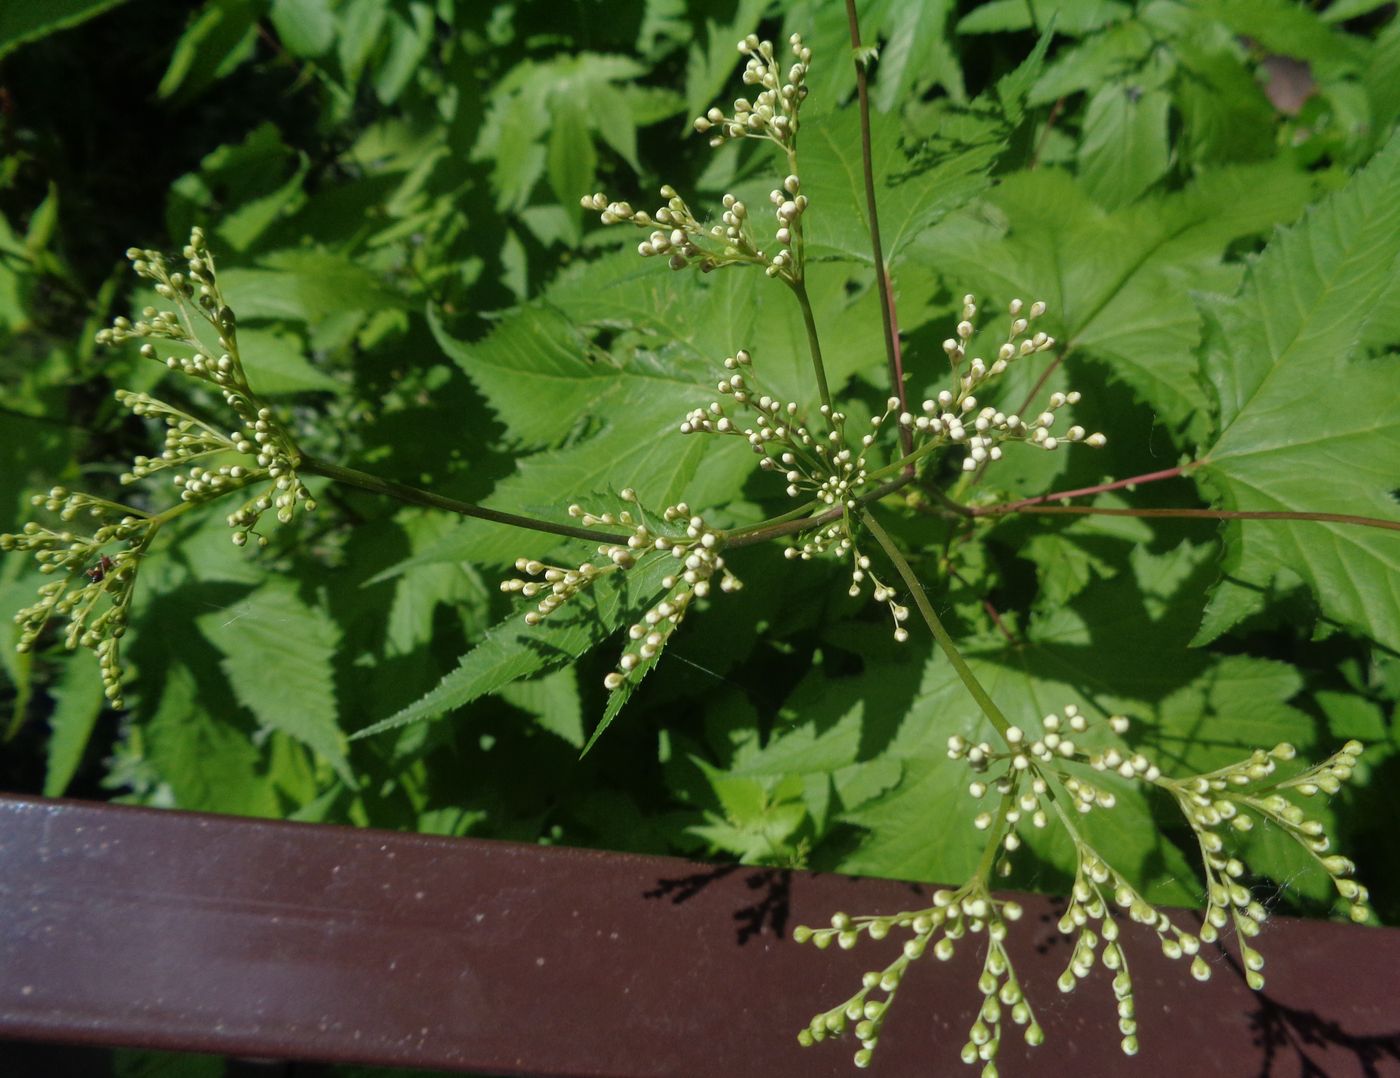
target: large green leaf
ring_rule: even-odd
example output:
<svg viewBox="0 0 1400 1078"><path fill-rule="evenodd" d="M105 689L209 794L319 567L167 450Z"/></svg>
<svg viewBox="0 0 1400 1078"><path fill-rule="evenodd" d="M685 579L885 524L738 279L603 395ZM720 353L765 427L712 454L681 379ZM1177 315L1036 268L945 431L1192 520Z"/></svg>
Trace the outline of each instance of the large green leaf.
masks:
<svg viewBox="0 0 1400 1078"><path fill-rule="evenodd" d="M1185 190L1108 213L1094 204L1080 184L1064 173L1048 170L1010 175L982 205L961 211L918 239L917 255L940 273L954 294L970 292L1002 303L1014 296L1045 299L1050 305L1050 328L1067 352L1082 353L1105 364L1169 424L1205 433L1204 394L1197 381L1200 318L1189 292L1211 282L1234 282L1237 271L1221 262L1230 243L1292 219L1302 210L1311 189L1308 179L1289 166L1273 163L1209 172Z"/></svg>
<svg viewBox="0 0 1400 1078"><path fill-rule="evenodd" d="M1092 96L1087 106L1079 155L1079 173L1086 189L1097 202L1110 209L1130 204L1165 173L1170 163L1168 116L1171 100L1166 92L1156 89L1144 90L1133 84L1108 83Z"/></svg>
<svg viewBox="0 0 1400 1078"><path fill-rule="evenodd" d="M346 756L346 739L338 724L333 665L340 630L323 610L305 605L289 582L273 581L258 589L232 609L201 616L195 620L204 636L225 656L221 665L240 703L249 709L264 727L284 732L307 746L335 767L348 786L356 784Z"/></svg>
<svg viewBox="0 0 1400 1078"><path fill-rule="evenodd" d="M541 301L506 316L495 331L479 343L452 339L436 316L432 319L439 343L473 381L502 421L525 446L544 446L546 450L518 458L514 473L496 485L485 505L557 519L568 502L631 486L644 504L658 509L688 495L693 482L704 482L707 508L730 501L756 464L741 440L677 433L686 413L715 399L723 358L747 347L754 357L754 377L766 392L815 407L811 362L800 307L781 285L745 268L732 268L707 276L669 271L627 252L609 256L560 276ZM851 295L849 266L825 264L813 266L808 285L822 338L829 381L835 391L860 371L878 370L882 360L874 290L866 286ZM558 540L471 520L424 558L500 563L548 553Z"/></svg>
<svg viewBox="0 0 1400 1078"><path fill-rule="evenodd" d="M917 147L904 147L900 137L900 122L894 115L872 115L872 160L885 259L894 263L919 233L988 186L987 173L1004 148L1005 129L995 116L987 115L968 134L968 143L957 152L922 155ZM867 205L860 152L861 140L858 110L845 109L803 122L800 154L803 189L812 202L804 221L810 258L838 257L870 264L873 260L869 233Z"/></svg>
<svg viewBox="0 0 1400 1078"><path fill-rule="evenodd" d="M1366 361L1354 359L1376 301L1394 281L1400 250L1400 138L1394 138L1369 166L1275 241L1252 267L1237 296L1203 302L1209 330L1202 366L1218 402L1218 432L1202 456L1201 474L1218 504L1231 509L1351 514L1400 521L1394 493L1400 482L1400 368L1394 355ZM1400 535L1346 524L1284 521L1239 521L1226 526L1225 578L1238 585L1265 590L1281 573L1300 578L1314 590L1322 615L1395 649L1400 649ZM1225 629L1231 619L1215 619L1213 631Z"/></svg>

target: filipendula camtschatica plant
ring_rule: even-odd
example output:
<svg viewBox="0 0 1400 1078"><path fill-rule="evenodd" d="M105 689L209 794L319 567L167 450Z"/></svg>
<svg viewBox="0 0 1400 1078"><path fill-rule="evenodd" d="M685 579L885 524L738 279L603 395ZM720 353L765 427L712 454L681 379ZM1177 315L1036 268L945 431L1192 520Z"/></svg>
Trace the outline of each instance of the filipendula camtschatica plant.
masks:
<svg viewBox="0 0 1400 1078"><path fill-rule="evenodd" d="M857 1066L869 1064L891 1004L910 966L930 949L942 960L972 936L986 936L979 1009L961 1056L992 1076L1008 1020L1032 1046L1046 1037L1015 973L1007 940L1021 908L992 892L993 875L1006 873L1026 829L1061 828L1075 849L1075 883L1060 928L1074 943L1059 988L1069 992L1100 962L1111 971L1122 1049L1132 1055L1139 1047L1129 962L1119 934L1124 919L1150 926L1168 958L1185 959L1200 980L1211 972L1200 951L1232 927L1249 984L1262 987L1262 958L1252 942L1266 914L1245 883L1248 869L1228 844L1230 835L1267 823L1300 844L1330 878L1356 921L1369 917L1366 891L1298 801L1334 793L1351 774L1362 747L1351 741L1319 766L1300 766L1287 743L1254 751L1236 763L1202 774L1173 777L1121 740L1131 725L1123 715L1092 719L1070 705L1029 727L1008 720L961 656L903 553L871 513L872 504L915 483L930 489L945 458L967 473L993 467L1007 452L1053 452L1106 444L1067 416L1080 394L1056 391L1033 410L1010 411L991 402L1005 372L1053 353L1058 342L1038 327L1047 305L1013 298L1004 310L1005 330L989 336L975 296L963 296L960 318L941 348L949 368L946 386L921 402L907 401L884 273L877 271L892 380L885 407L860 429L831 397L806 280L805 216L823 210L803 193L798 142L812 51L794 34L786 53L752 35L738 43L753 94L694 120L714 146L737 138L769 142L781 156L768 220L728 193L710 225L669 185L660 190L666 204L649 213L596 192L581 199L607 225L630 223L648 232L637 253L683 272L755 267L787 288L802 312L818 406L814 413L764 386L762 358L743 348L722 360L714 397L678 418L679 434L742 439L795 505L780 516L746 527L722 530L685 502L649 510L628 487L616 509L570 505L567 525L489 510L308 457L247 383L238 351L236 319L218 289L212 257L197 229L184 252L185 270L172 271L156 252L131 250L133 266L172 307L114 323L102 343L140 339L142 354L218 388L229 413L222 425L205 421L145 394L118 394L132 411L164 422L167 442L159 457L138 457L123 481L134 483L168 470L180 501L154 513L58 488L35 500L60 520L1 538L5 549L27 549L53 579L19 616L22 649L31 647L53 615L69 618L66 643L97 651L110 700L121 702L119 649L138 569L158 529L175 516L217 498L237 497L228 519L235 543L266 542L256 527L269 510L284 524L314 505L299 476L312 473L417 504L594 543L591 555L575 560L521 558L501 589L530 601L523 621L533 627L604 578L645 571L655 583L604 686L614 695L595 739L686 618L714 595L740 587L724 556L731 549L776 540L791 559L836 558L848 568L851 596L867 594L888 613L896 641L910 638L911 602L999 741L974 743L950 729L947 753L972 771L970 825L987 834L982 856L971 877L921 911L833 916L829 927L797 929L796 940L848 948L865 938L905 937L894 961L865 975L855 995L816 1015L798 1037L803 1045L852 1033ZM1179 806L1199 846L1208 903L1201 929L1189 932L1152 904L1095 847L1080 823L1115 806L1101 775L1157 788ZM882 267L869 158L863 154L875 266ZM82 517L90 534L69 526Z"/></svg>

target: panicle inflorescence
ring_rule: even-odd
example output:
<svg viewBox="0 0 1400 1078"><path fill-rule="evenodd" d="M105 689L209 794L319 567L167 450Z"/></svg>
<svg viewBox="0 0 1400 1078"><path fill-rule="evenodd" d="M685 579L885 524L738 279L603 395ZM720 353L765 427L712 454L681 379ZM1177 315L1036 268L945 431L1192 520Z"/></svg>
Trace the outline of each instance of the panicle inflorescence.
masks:
<svg viewBox="0 0 1400 1078"><path fill-rule="evenodd" d="M797 943L810 941L820 949L835 944L844 950L854 947L862 935L880 941L898 929L909 933L896 958L883 969L864 973L860 990L846 1001L813 1017L797 1038L805 1046L852 1031L860 1044L853 1061L861 1069L870 1065L886 1016L908 968L929 950L942 962L953 958L958 942L971 935L986 933L987 947L977 986L983 999L962 1050L962 1059L970 1064L982 1061L985 1075L993 1075L1007 1017L1022 1030L1025 1041L1033 1047L1043 1042L1044 1034L1025 995L1004 944L1009 924L1020 919L1023 910L1016 901L994 898L977 878L955 891L937 890L930 908L887 915L852 917L844 912L833 915L830 926L814 929L800 925L793 933Z"/></svg>
<svg viewBox="0 0 1400 1078"><path fill-rule="evenodd" d="M745 83L762 87L755 100L737 99L729 116L716 107L695 121L696 131L712 133L711 146L717 146L730 139L755 138L771 140L786 153L789 174L770 194L775 220L772 242L765 247L755 236L748 206L731 193L724 194L719 222L707 226L700 221L671 185L662 186L660 193L666 204L652 213L635 209L627 201L613 201L601 192L581 197L582 208L599 213L603 225L627 222L652 231L637 247L641 257L665 257L673 270L696 266L704 273L728 265L750 264L762 267L767 275L797 286L804 279L802 217L809 205L797 171L797 137L800 105L807 95L806 79L812 53L795 33L789 40L794 59L785 81L780 77L772 43L751 35L738 44L739 51L749 56L743 77Z"/></svg>
<svg viewBox="0 0 1400 1078"><path fill-rule="evenodd" d="M524 621L533 626L604 576L641 567L666 563L667 570L660 580L661 595L627 631L627 644L616 668L603 681L608 690L620 689L629 680L639 680L659 655L696 600L709 596L716 575L720 591L733 592L743 585L726 566L720 551L722 534L682 502L664 509L659 521L649 520L630 487L619 493L622 500L636 506L636 513L628 509L594 514L574 503L568 513L586 526L605 525L632 528L625 544L599 544L595 558L572 568L521 558L514 564L521 577L503 580L500 590L539 600L534 610L526 611Z"/></svg>
<svg viewBox="0 0 1400 1078"><path fill-rule="evenodd" d="M915 936L886 971L866 975L861 992L837 1008L817 1015L799 1037L804 1044L846 1031L848 1021L865 1020L855 1031L863 1043L855 1061L866 1066L891 998L907 966L939 931L935 954L951 955L951 922L940 911L972 897L985 900L979 911L995 911L996 903L985 889L993 862L1002 876L1010 872L1010 855L1022 845L1017 828L1027 822L1037 830L1058 822L1074 844L1077 866L1068 904L1056 927L1074 940L1070 957L1057 985L1069 993L1100 964L1110 972L1122 1051L1133 1056L1139 1049L1133 981L1120 933L1125 920L1152 928L1166 957L1187 960L1193 977L1204 982L1212 973L1201 946L1219 942L1221 929L1232 923L1249 985L1261 989L1263 957L1251 943L1268 914L1241 880L1249 871L1241 859L1228 853L1222 830L1248 831L1256 818L1272 823L1307 850L1330 877L1355 921L1370 917L1366 888L1350 878L1355 867L1349 859L1332 853L1323 826L1283 795L1286 790L1304 797L1335 793L1352 773L1362 748L1351 741L1322 763L1287 777L1277 776L1277 764L1297 755L1290 744L1257 751L1232 765L1182 779L1168 778L1144 755L1118 743L1131 727L1128 718L1117 714L1095 722L1069 704L1060 713L1044 716L1037 735L1013 724L1001 731L1004 750L954 734L948 741L948 757L962 761L975 773L968 792L978 801L994 793L996 806L973 816L973 827L989 833L979 873L955 893L939 892L932 910L873 917L836 916L831 929L797 929L795 939L852 947L862 933L879 940L894 926L913 928ZM1200 932L1185 931L1151 903L1080 832L1068 807L1080 814L1112 809L1117 800L1096 773L1159 786L1173 795L1198 839L1205 869L1207 908ZM1021 995L989 913L989 947L980 987L985 1000L962 1056L966 1063L984 1062L994 1075L1000 1007L987 1005L993 991ZM1041 1036L1026 1003L1027 1040ZM1108 731L1114 743L1089 747L1100 731ZM867 996L877 986L888 995L871 1005Z"/></svg>
<svg viewBox="0 0 1400 1078"><path fill-rule="evenodd" d="M244 545L253 534L263 546L267 540L255 531L262 514L272 508L281 523L290 523L297 509L314 510L315 502L297 474L301 456L291 435L249 385L239 354L236 317L220 290L212 253L208 251L202 230L195 227L183 252L185 270L171 270L161 252L132 248L126 253L138 275L154 282L157 294L175 303L175 311L147 307L136 322L120 317L96 336L99 344L114 345L140 339L140 354L185 375L215 386L239 422L239 429L227 432L147 394L118 390L117 400L137 415L160 419L166 426L165 446L158 457L138 456L121 481L129 484L164 469L179 469L172 479L183 501L202 501L261 483L268 485L227 517L236 545ZM248 463L195 464L210 457L248 457ZM163 341L175 350L157 347Z"/></svg>
<svg viewBox="0 0 1400 1078"><path fill-rule="evenodd" d="M105 694L113 707L121 708L120 639L125 635L138 564L160 523L137 510L80 492L54 487L47 494L35 495L30 501L35 507L57 515L61 525L52 528L30 520L18 534L0 534L0 551L26 550L38 561L40 572L54 578L39 585L38 599L13 617L20 630L17 647L22 653L32 650L48 622L55 616L68 618L64 644L70 649L87 647L97 655ZM95 527L88 535L67 525L82 517Z"/></svg>
<svg viewBox="0 0 1400 1078"><path fill-rule="evenodd" d="M717 434L743 438L758 457L761 468L783 476L789 497L806 497L816 505L840 509L840 516L806 532L801 540L785 548L785 557L808 560L827 551L852 562L850 596L859 596L867 579L872 584L875 601L888 604L897 641L907 639L908 608L895 600L895 591L876 578L869 558L857 547L857 530L851 513L858 508L857 496L866 488L871 466L866 454L875 443L878 430L898 409L898 398L888 398L885 412L872 418L870 430L853 445L847 431L847 414L823 404L818 410L826 426L824 434L811 429L797 401L784 401L761 391L749 351L741 349L722 363L729 374L717 383L718 392L738 406L731 410L721 399L691 411L679 427L681 434Z"/></svg>
<svg viewBox="0 0 1400 1078"><path fill-rule="evenodd" d="M754 101L741 97L734 101L732 113L727 115L717 107L710 108L705 115L695 119L693 126L698 133L710 135L710 146L718 147L728 140L744 138L769 139L786 150L794 146L799 126L799 110L809 91L806 84L812 53L803 43L801 35L793 33L788 40L793 59L784 76L772 42L750 34L736 45L739 53L748 57L742 77L744 84L761 87Z"/></svg>
<svg viewBox="0 0 1400 1078"><path fill-rule="evenodd" d="M283 524L291 521L297 508L312 510L316 505L297 473L301 457L291 436L250 388L239 357L236 318L220 291L213 259L200 228L194 228L183 252L184 269L173 269L161 252L134 248L126 252L138 276L153 282L156 295L172 303L172 309L145 308L137 320L120 317L96 335L99 344L113 346L140 340L140 355L217 388L239 423L231 433L147 393L117 390L115 399L135 415L164 424L164 444L158 456L138 455L120 480L128 485L169 470L181 503L158 514L57 487L33 499L33 505L55 514L65 523L86 515L97 525L90 536L31 522L18 534L0 536L0 549L30 551L45 574L62 574L40 586L38 601L18 613L21 650L30 650L53 615L68 617L67 647L90 647L98 655L107 698L121 707L119 642L124 633L141 559L161 526L190 507L255 485L262 488L228 516L235 544L242 546L255 534L261 546L268 540L254 531L262 514L271 509Z"/></svg>
<svg viewBox="0 0 1400 1078"><path fill-rule="evenodd" d="M1263 955L1247 942L1259 933L1267 912L1241 880L1248 866L1228 852L1227 834L1250 832L1258 821L1272 825L1300 846L1329 877L1353 920L1361 922L1371 918L1368 889L1351 878L1356 865L1343 855L1329 853L1331 841L1321 820L1308 817L1302 806L1283 795L1288 790L1304 798L1335 793L1352 773L1364 747L1351 740L1329 758L1288 778L1277 777L1277 763L1295 759L1297 750L1287 742L1268 750L1257 749L1246 758L1214 771L1178 779L1161 777L1155 783L1172 794L1195 834L1205 870L1207 905L1200 938L1213 943L1227 923L1234 926L1248 983L1255 989L1263 988Z"/></svg>
<svg viewBox="0 0 1400 1078"><path fill-rule="evenodd" d="M1049 452L1066 443L1082 443L1098 449L1107 443L1103 433L1087 433L1081 426L1072 425L1061 435L1051 434L1061 409L1081 400L1078 391L1054 392L1043 410L1031 418L981 405L975 394L1018 360L1052 349L1056 339L1041 331L1031 332L1032 323L1046 313L1046 303L1037 300L1027 308L1021 299L1013 299L1008 308L1011 319L1009 330L990 361L981 356L967 358L976 330L974 321L979 311L973 294L963 298L962 318L953 336L942 342L955 380L953 386L922 402L918 413L906 412L899 416L900 425L912 432L917 454L954 443L968 448L961 467L968 472L1002 458L1002 443L1017 440Z"/></svg>

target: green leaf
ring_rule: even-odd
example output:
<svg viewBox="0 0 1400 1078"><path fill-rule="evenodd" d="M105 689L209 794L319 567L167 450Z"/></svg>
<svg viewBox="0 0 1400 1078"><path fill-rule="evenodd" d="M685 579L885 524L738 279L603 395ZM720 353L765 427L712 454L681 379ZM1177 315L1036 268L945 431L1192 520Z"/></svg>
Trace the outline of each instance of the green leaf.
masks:
<svg viewBox="0 0 1400 1078"><path fill-rule="evenodd" d="M1339 513L1400 521L1394 493L1400 473L1400 397L1394 356L1361 362L1353 359L1376 299L1393 281L1400 252L1400 138L1394 138L1368 167L1270 244L1234 297L1202 300L1209 330L1202 366L1218 404L1218 432L1202 456L1199 472L1218 504L1229 509ZM1393 649L1400 649L1400 546L1395 533L1345 524L1285 521L1235 521L1226 526L1225 578L1250 586L1265 587L1282 571L1297 573L1315 593L1322 614Z"/></svg>
<svg viewBox="0 0 1400 1078"><path fill-rule="evenodd" d="M71 661L65 664L58 683L52 690L55 706L49 721L51 730L43 792L45 797L58 797L63 795L79 765L105 701L98 664L83 656L81 661Z"/></svg>
<svg viewBox="0 0 1400 1078"><path fill-rule="evenodd" d="M475 161L490 161L498 208L520 211L529 205L537 183L548 164L550 182L561 208L572 218L577 217L579 197L592 191L596 169L594 138L604 126L613 128L602 136L625 156L634 156L636 118L630 106L651 107L646 99L617 93L611 84L638 79L646 71L633 60L620 56L585 53L552 58L544 63L522 62L492 89L490 107L471 156ZM596 106L628 106L623 115L599 115ZM548 135L549 152L539 142Z"/></svg>
<svg viewBox="0 0 1400 1078"><path fill-rule="evenodd" d="M1185 77L1179 79L1174 90L1184 129L1178 150L1197 166L1266 159L1276 152L1276 111L1254 76L1233 47L1213 47L1191 43L1179 51Z"/></svg>
<svg viewBox="0 0 1400 1078"><path fill-rule="evenodd" d="M989 170L1004 147L1004 130L991 118L983 120L975 138L955 153L933 155L912 154L901 142L899 118L874 114L872 122L872 159L884 257L893 265L922 231L987 187ZM872 264L867 207L860 154L861 139L858 112L853 108L809 119L804 116L801 154L803 191L811 199L811 210L804 220L809 258L841 258Z"/></svg>
<svg viewBox="0 0 1400 1078"><path fill-rule="evenodd" d="M293 54L303 58L312 58L324 55L335 41L337 22L330 0L272 0L267 14L282 44Z"/></svg>
<svg viewBox="0 0 1400 1078"><path fill-rule="evenodd" d="M405 306L403 298L385 287L374 273L344 256L317 250L286 250L271 253L261 260L262 268L251 269L235 268L219 271L220 283L240 319L284 319L314 323L336 313Z"/></svg>
<svg viewBox="0 0 1400 1078"><path fill-rule="evenodd" d="M396 576L394 593L385 625L386 652L394 657L408 655L432 640L435 613L439 604L449 604L459 608L484 608L487 599L485 586L475 572L462 565L439 561L412 566ZM444 514L415 510L403 510L397 518L409 540L411 550L416 553L432 548L433 544L453 531L454 521Z"/></svg>
<svg viewBox="0 0 1400 1078"><path fill-rule="evenodd" d="M1009 73L998 79L994 87L997 100L1005 114L1007 122L1013 126L1019 126L1024 118L1024 106L1031 89L1042 73L1045 59L1054 32L1048 24L1042 31L1036 45L1021 63Z"/></svg>
<svg viewBox="0 0 1400 1078"><path fill-rule="evenodd" d="M43 0L42 3L8 3L0 7L0 58L23 45L51 34L77 25L121 4L125 0Z"/></svg>
<svg viewBox="0 0 1400 1078"><path fill-rule="evenodd" d="M525 624L523 611L494 626L429 693L399 712L354 733L355 739L440 717L482 696L499 690L512 682L556 668L584 653L618 628L632 610L660 591L660 581L674 565L668 557L648 560L629 572L607 575L535 627Z"/></svg>
<svg viewBox="0 0 1400 1078"><path fill-rule="evenodd" d="M580 214L576 204L582 196L590 193L597 165L597 158L593 147L591 118L577 99L564 98L555 105L547 153L548 174L551 186L559 203L570 210L570 220L577 222Z"/></svg>
<svg viewBox="0 0 1400 1078"><path fill-rule="evenodd" d="M281 735L273 735L271 750L255 746L248 730L216 713L222 709L203 700L204 684L183 661L172 661L163 669L158 698L145 721L129 730L126 744L119 747L115 766L125 785L133 778L124 772L124 757L134 755L131 764L143 781L155 784L146 797L147 802L186 809L275 818L283 814L284 775L292 769L277 743ZM283 756L272 766L269 756Z"/></svg>
<svg viewBox="0 0 1400 1078"><path fill-rule="evenodd" d="M919 97L922 90L932 84L940 84L954 101L966 100L962 71L950 44L949 21L955 5L949 0L932 0L916 3L891 0L869 18L862 19L863 37L873 40L877 35L886 41L879 55L873 101L879 112L892 112L901 102Z"/></svg>
<svg viewBox="0 0 1400 1078"><path fill-rule="evenodd" d="M391 105L399 98L423 62L432 43L434 18L432 6L422 0L414 0L407 5L407 19L397 10L389 12L388 45L383 59L374 74L373 84L376 95L382 104Z"/></svg>
<svg viewBox="0 0 1400 1078"><path fill-rule="evenodd" d="M567 666L537 678L515 681L497 690L497 695L510 704L533 715L540 727L558 736L577 749L581 749L585 741L583 718L576 668Z"/></svg>
<svg viewBox="0 0 1400 1078"><path fill-rule="evenodd" d="M1089 101L1083 124L1083 132L1079 155L1079 172L1088 193L1100 204L1111 209L1130 204L1166 173L1170 160L1167 126L1170 96L1161 90L1144 91L1133 85L1110 83L1101 88Z"/></svg>
<svg viewBox="0 0 1400 1078"><path fill-rule="evenodd" d="M1027 96L1028 104L1034 106L1049 104L1057 100L1115 80L1127 71L1134 70L1145 60L1153 46L1153 34L1139 21L1129 21L1108 28L1069 47L1057 49L1056 57L1047 64Z"/></svg>
<svg viewBox="0 0 1400 1078"><path fill-rule="evenodd" d="M176 44L166 71L156 89L158 98L167 99L179 94L188 99L195 96L251 58L254 50L257 13L251 0L210 0Z"/></svg>
<svg viewBox="0 0 1400 1078"><path fill-rule="evenodd" d="M1079 182L1051 169L1009 175L987 199L985 206L959 212L918 239L918 257L941 274L954 295L969 291L1000 303L1013 297L1046 299L1050 310L1049 329L1066 349L1105 363L1113 376L1124 381L1170 425L1205 434L1205 396L1197 381L1200 315L1188 292L1209 281L1234 282L1237 274L1221 264L1230 243L1291 219L1303 209L1312 188L1307 178L1286 164L1271 163L1209 172L1185 190L1108 213L1093 203Z"/></svg>
<svg viewBox="0 0 1400 1078"><path fill-rule="evenodd" d="M337 43L337 56L346 84L352 86L357 83L374 52L383 45L383 26L389 14L388 0L349 0L341 12L339 37Z"/></svg>
<svg viewBox="0 0 1400 1078"><path fill-rule="evenodd" d="M225 656L221 664L240 704L248 708L264 727L283 732L306 745L334 767L348 786L356 783L347 759L346 737L338 726L333 664L340 631L324 610L307 606L297 596L294 584L275 580L262 586L232 609L201 616L195 620L205 638Z"/></svg>
<svg viewBox="0 0 1400 1078"><path fill-rule="evenodd" d="M1237 34L1248 36L1270 52L1307 61L1313 66L1315 74L1323 79L1356 70L1360 65L1366 49L1364 42L1329 26L1320 16L1308 7L1285 0L1200 0L1199 9L1206 17L1222 22Z"/></svg>
<svg viewBox="0 0 1400 1078"><path fill-rule="evenodd" d="M239 331L240 358L248 374L249 381L259 394L274 395L320 392L342 393L346 387L329 374L315 367L305 356L306 347L297 335L276 331L250 328Z"/></svg>
<svg viewBox="0 0 1400 1078"><path fill-rule="evenodd" d="M1129 16L1132 8L1116 0L1069 0L1048 6L1034 5L1027 0L992 0L976 7L959 21L957 28L958 33L970 34L1035 29L1044 31L1052 26L1056 33L1078 36L1090 33Z"/></svg>

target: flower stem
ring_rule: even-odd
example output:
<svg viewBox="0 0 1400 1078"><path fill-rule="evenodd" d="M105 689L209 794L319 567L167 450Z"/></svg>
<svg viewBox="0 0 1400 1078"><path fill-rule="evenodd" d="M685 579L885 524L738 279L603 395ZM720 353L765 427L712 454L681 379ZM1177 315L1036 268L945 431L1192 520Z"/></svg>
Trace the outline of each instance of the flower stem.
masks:
<svg viewBox="0 0 1400 1078"><path fill-rule="evenodd" d="M881 307L881 318L892 393L899 400L901 413L907 411L902 362L898 347L894 305L881 242L873 170L873 157L866 66L861 54L862 47L855 0L845 0L855 67L861 132L862 161L868 220L875 272ZM903 453L907 456L913 449L912 430L900 426L900 440Z"/></svg>
<svg viewBox="0 0 1400 1078"><path fill-rule="evenodd" d="M795 512L808 512L812 502L800 510L728 533L723 538L724 545L728 548L744 547L787 536L840 519L847 510L842 506L837 506L815 515L794 516ZM867 492L854 499L858 507L862 507L880 499L907 485L909 481L906 477L899 477Z"/></svg>
<svg viewBox="0 0 1400 1078"><path fill-rule="evenodd" d="M821 401L830 414L833 407L829 390L812 306L803 280L789 281L789 286L797 299L802 312L815 376Z"/></svg>
<svg viewBox="0 0 1400 1078"><path fill-rule="evenodd" d="M599 542L618 544L627 542L627 536L502 512L444 496L428 491L314 458L302 457L300 471L318 475L377 494L394 498L405 503L443 510L460 515L545 533Z"/></svg>
<svg viewBox="0 0 1400 1078"><path fill-rule="evenodd" d="M1000 506L992 506L973 509L973 515L978 517L1002 515L1011 512L1052 515L1098 515L1149 518L1185 518L1227 520L1285 520L1338 523L1396 531L1400 531L1400 522L1349 514L1295 511L1244 511L1186 508L1114 508L1090 506L1063 506L1029 505L1010 510Z"/></svg>
<svg viewBox="0 0 1400 1078"><path fill-rule="evenodd" d="M862 510L861 515L862 522L879 544L910 592L915 604L940 647L948 658L959 678L997 732L1005 739L1010 724L978 680L933 609L921 584L907 561L868 510Z"/></svg>

